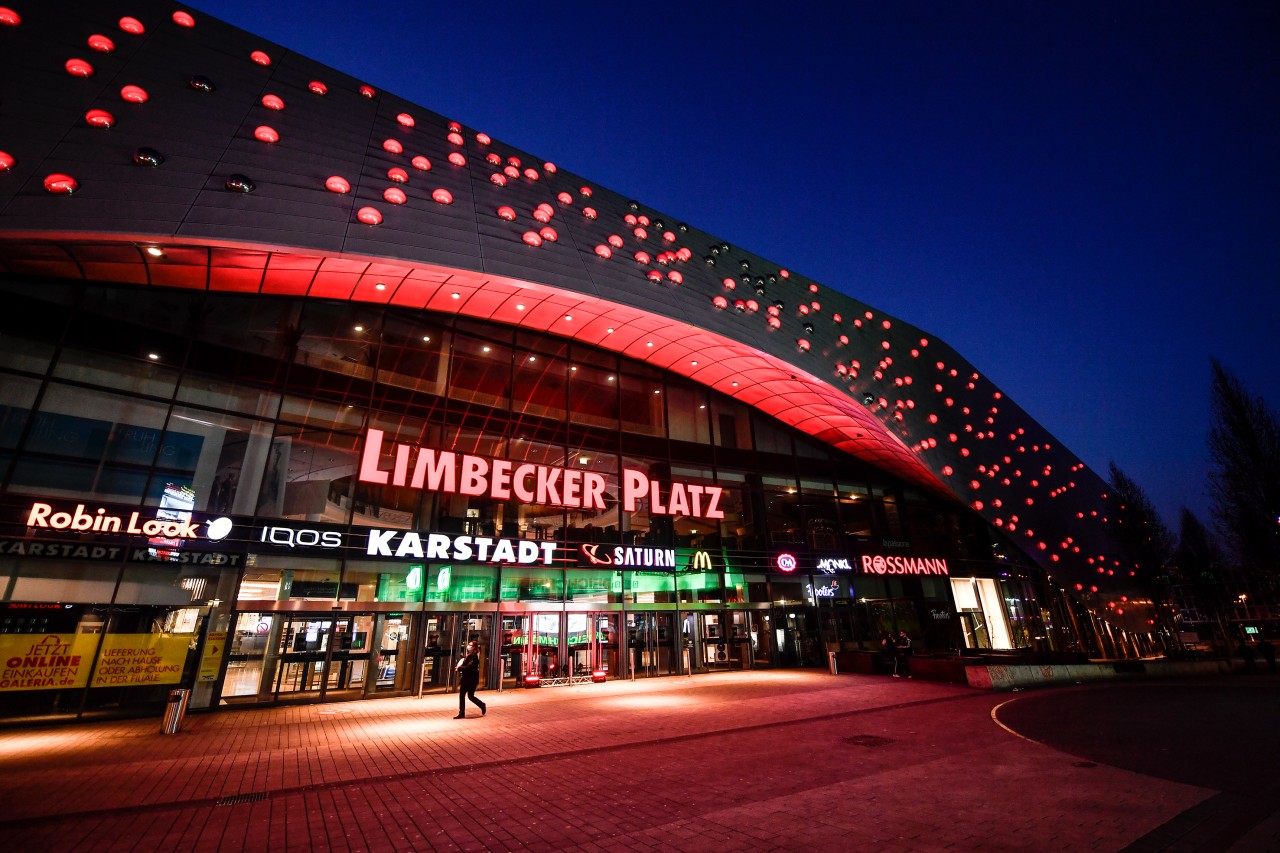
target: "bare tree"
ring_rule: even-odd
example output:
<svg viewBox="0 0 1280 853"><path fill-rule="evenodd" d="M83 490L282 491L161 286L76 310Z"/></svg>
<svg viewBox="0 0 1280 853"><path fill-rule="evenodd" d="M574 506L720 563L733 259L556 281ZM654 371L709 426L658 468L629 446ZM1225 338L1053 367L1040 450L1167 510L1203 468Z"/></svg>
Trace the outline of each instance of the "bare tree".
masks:
<svg viewBox="0 0 1280 853"><path fill-rule="evenodd" d="M1227 626L1227 604L1229 599L1227 569L1217 542L1207 527L1189 510L1184 507L1181 514L1178 546L1172 558L1172 570L1175 582L1183 587L1199 612L1213 624L1220 641L1227 644L1233 636Z"/></svg>
<svg viewBox="0 0 1280 853"><path fill-rule="evenodd" d="M1230 371L1214 359L1212 395L1213 422L1208 440L1215 468L1210 475L1214 517L1220 527L1232 556L1256 592L1272 596L1280 589L1280 424L1263 399L1250 393Z"/></svg>
<svg viewBox="0 0 1280 853"><path fill-rule="evenodd" d="M1109 468L1111 490L1109 515L1115 520L1110 532L1118 548L1122 567L1126 571L1133 571L1139 583L1152 592L1159 591L1166 571L1166 566L1174 549L1174 539L1143 489L1112 461Z"/></svg>

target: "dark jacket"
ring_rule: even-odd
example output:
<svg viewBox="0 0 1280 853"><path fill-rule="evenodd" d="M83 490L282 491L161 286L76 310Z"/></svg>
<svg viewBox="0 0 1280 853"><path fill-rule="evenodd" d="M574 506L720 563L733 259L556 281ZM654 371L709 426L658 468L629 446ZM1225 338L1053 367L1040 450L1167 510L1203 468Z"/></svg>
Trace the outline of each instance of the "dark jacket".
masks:
<svg viewBox="0 0 1280 853"><path fill-rule="evenodd" d="M462 660L459 672L459 682L461 686L476 686L479 682L479 655L475 651L466 655Z"/></svg>

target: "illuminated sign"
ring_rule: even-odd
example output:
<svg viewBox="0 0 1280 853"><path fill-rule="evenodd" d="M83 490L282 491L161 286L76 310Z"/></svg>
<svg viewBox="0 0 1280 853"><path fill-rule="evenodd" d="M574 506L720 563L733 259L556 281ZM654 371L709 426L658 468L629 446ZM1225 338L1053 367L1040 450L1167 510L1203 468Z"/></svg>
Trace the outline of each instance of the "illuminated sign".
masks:
<svg viewBox="0 0 1280 853"><path fill-rule="evenodd" d="M55 511L52 505L36 501L27 512L26 527L63 531L82 532L118 533L131 535L160 536L170 539L199 539L201 522L192 522L188 519L143 518L138 510L130 513L127 521L121 516L107 514L107 509L100 507L93 513L86 512L85 504L77 504L74 511Z"/></svg>
<svg viewBox="0 0 1280 853"><path fill-rule="evenodd" d="M437 533L422 534L411 531L370 529L365 554L377 557L393 557L449 561L465 561L551 565L557 544L551 541L510 540L468 535L454 536Z"/></svg>
<svg viewBox="0 0 1280 853"><path fill-rule="evenodd" d="M822 558L817 561L816 568L820 571L829 574L833 574L837 571L853 571L853 566L848 558Z"/></svg>
<svg viewBox="0 0 1280 853"><path fill-rule="evenodd" d="M265 544L291 548L299 547L340 548L343 543L342 533L335 531L325 531L305 528L301 529L281 526L266 526L261 529L259 541Z"/></svg>
<svg viewBox="0 0 1280 853"><path fill-rule="evenodd" d="M840 580L832 580L829 585L819 586L815 586L813 590L815 597L822 598L835 598L840 587Z"/></svg>
<svg viewBox="0 0 1280 853"><path fill-rule="evenodd" d="M675 568L676 554L674 549L609 546L587 544L581 546L580 551L583 558L579 565L610 566L621 568Z"/></svg>
<svg viewBox="0 0 1280 853"><path fill-rule="evenodd" d="M523 503L579 509L605 510L606 477L601 473L576 469L500 460L398 443L392 446L393 463L390 471L379 467L384 451L384 430L368 429L358 477L361 482L504 500L515 499ZM648 499L648 511L654 515L683 516L711 520L724 519L724 512L719 505L723 491L721 487L672 481L667 487L635 468L622 470L621 495L624 512L636 512L638 501Z"/></svg>
<svg viewBox="0 0 1280 853"><path fill-rule="evenodd" d="M795 571L798 565L797 557L789 553L783 553L776 556L775 564L778 569L783 572L791 572Z"/></svg>
<svg viewBox="0 0 1280 853"><path fill-rule="evenodd" d="M924 558L875 555L877 556L861 556L860 570L864 573L882 575L949 575L949 569L946 560L941 558Z"/></svg>
<svg viewBox="0 0 1280 853"><path fill-rule="evenodd" d="M710 553L704 550L698 550L691 556L688 569L692 572L698 572L709 573L714 571Z"/></svg>

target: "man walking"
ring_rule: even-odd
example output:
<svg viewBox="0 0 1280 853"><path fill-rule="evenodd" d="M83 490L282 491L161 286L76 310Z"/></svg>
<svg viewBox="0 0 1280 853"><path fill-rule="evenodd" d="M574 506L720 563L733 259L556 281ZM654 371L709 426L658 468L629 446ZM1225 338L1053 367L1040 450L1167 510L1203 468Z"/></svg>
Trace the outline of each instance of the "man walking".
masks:
<svg viewBox="0 0 1280 853"><path fill-rule="evenodd" d="M479 657L475 641L468 641L466 648L465 656L458 662L456 669L459 674L459 714L453 719L464 719L466 715L466 703L467 699L479 707L483 717L487 712L487 705L476 698L475 693L479 683Z"/></svg>

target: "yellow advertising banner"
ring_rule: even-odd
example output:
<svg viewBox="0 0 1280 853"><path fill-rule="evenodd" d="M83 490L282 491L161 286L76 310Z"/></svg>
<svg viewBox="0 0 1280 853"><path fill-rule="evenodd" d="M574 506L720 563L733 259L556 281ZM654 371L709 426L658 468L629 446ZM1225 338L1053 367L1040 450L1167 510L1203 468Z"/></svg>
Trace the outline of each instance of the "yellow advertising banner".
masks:
<svg viewBox="0 0 1280 853"><path fill-rule="evenodd" d="M199 682L209 682L216 681L226 646L226 642L228 634L224 632L210 632L207 637L200 664Z"/></svg>
<svg viewBox="0 0 1280 853"><path fill-rule="evenodd" d="M176 683L180 681L193 634L109 634L104 637L92 634L65 633L61 634L0 634L0 691L79 688L86 686L95 650L102 638L101 661L94 675L93 687Z"/></svg>
<svg viewBox="0 0 1280 853"><path fill-rule="evenodd" d="M100 638L96 634L0 634L0 691L76 688L86 686L89 669Z"/></svg>

